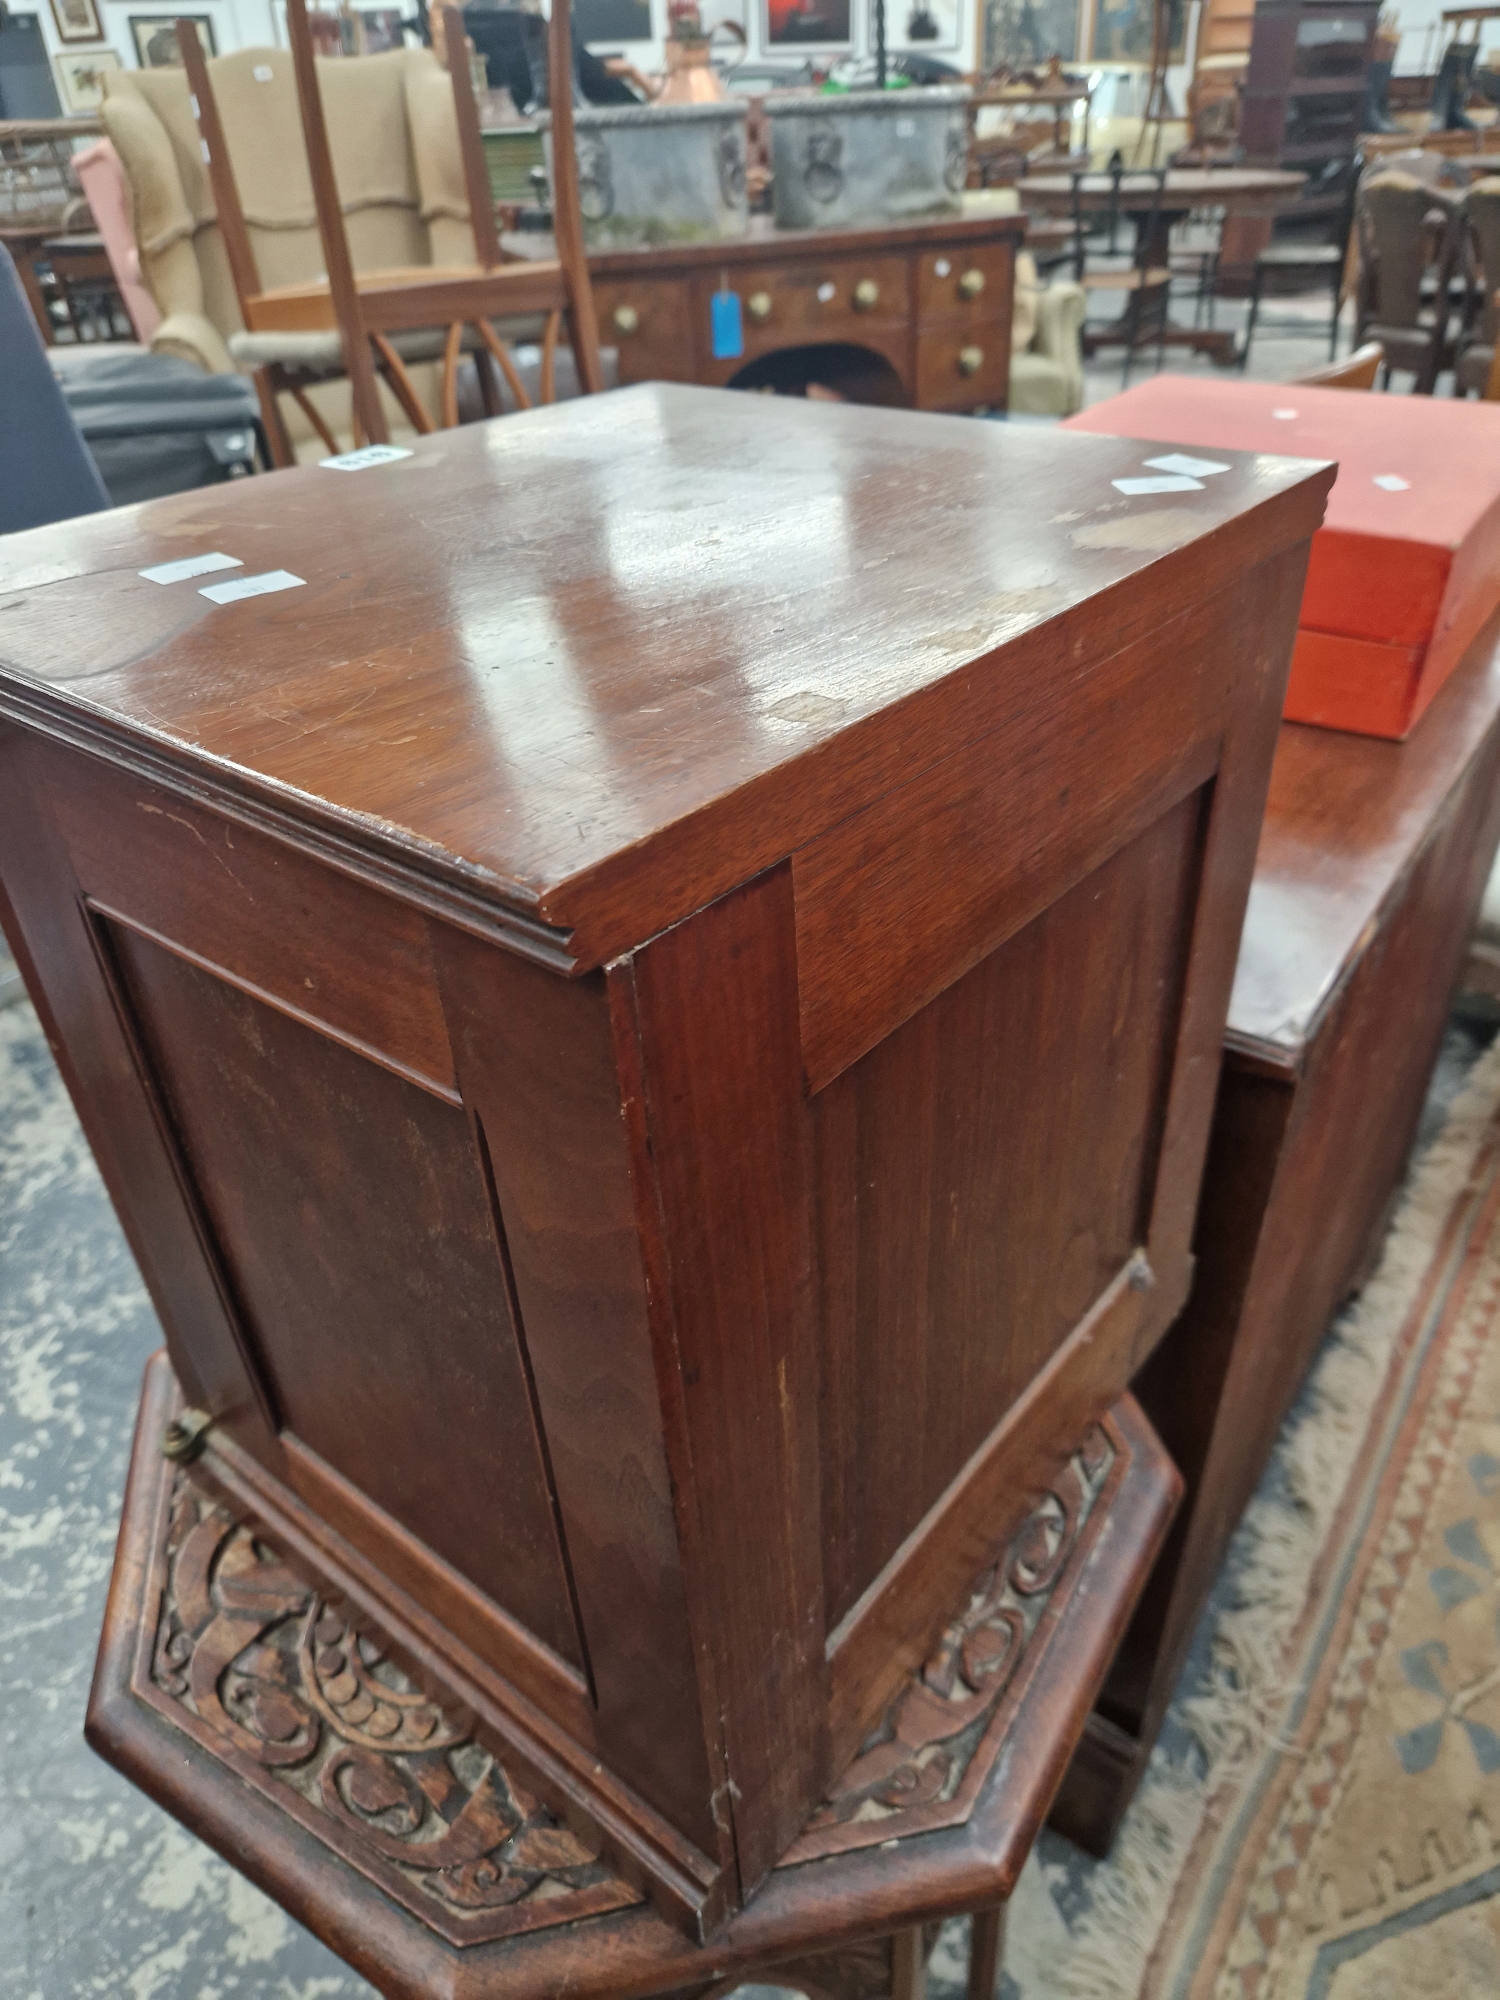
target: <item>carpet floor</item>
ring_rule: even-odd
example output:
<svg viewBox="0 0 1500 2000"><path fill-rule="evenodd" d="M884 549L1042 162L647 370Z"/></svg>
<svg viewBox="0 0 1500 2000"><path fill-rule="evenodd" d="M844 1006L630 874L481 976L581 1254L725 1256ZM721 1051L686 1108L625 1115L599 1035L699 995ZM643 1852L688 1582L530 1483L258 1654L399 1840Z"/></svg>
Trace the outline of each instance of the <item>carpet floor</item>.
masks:
<svg viewBox="0 0 1500 2000"><path fill-rule="evenodd" d="M1487 1338L1500 1295L1500 1054L1455 1030L1428 1111L1439 1136L1415 1166L1378 1276L1333 1330L1232 1553L1145 1789L1105 1865L1044 1834L1015 1899L1002 2000L1458 2000L1500 1988L1500 1357ZM88 1752L80 1735L142 1362L161 1336L34 1016L24 1004L0 1010L0 1992L9 2000L228 2000L354 2000L372 1989ZM963 1926L946 1930L931 1970L930 2000L962 1993ZM1450 1114L1445 1103L1463 1073L1470 1079Z"/></svg>

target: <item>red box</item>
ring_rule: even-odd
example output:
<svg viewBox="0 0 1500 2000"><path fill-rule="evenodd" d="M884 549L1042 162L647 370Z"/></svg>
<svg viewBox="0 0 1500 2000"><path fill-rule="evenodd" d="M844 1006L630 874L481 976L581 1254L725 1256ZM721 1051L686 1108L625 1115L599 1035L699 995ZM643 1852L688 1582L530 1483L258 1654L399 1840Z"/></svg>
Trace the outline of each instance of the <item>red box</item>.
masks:
<svg viewBox="0 0 1500 2000"><path fill-rule="evenodd" d="M1323 526L1314 537L1285 709L1288 719L1394 739L1406 736L1500 599L1500 404L1162 375L1068 420L1067 428L1164 443L1142 459L1180 448L1201 452L1230 448L1337 461L1340 467Z"/></svg>

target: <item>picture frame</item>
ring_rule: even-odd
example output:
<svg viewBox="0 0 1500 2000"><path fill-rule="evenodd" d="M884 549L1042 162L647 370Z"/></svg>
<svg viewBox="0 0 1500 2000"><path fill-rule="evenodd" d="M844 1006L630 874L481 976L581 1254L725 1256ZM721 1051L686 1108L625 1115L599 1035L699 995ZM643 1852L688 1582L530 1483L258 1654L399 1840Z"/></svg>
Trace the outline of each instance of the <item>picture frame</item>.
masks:
<svg viewBox="0 0 1500 2000"><path fill-rule="evenodd" d="M65 44L96 42L104 40L104 31L97 0L49 0L58 39Z"/></svg>
<svg viewBox="0 0 1500 2000"><path fill-rule="evenodd" d="M383 53L402 48L404 44L403 13L399 7L391 8L362 8L358 10L362 30L363 54Z"/></svg>
<svg viewBox="0 0 1500 2000"><path fill-rule="evenodd" d="M887 6L888 33L887 46L892 52L945 55L960 49L963 0L895 0Z"/></svg>
<svg viewBox="0 0 1500 2000"><path fill-rule="evenodd" d="M1081 50L1080 0L986 0L983 18L983 72L988 75L1004 64L1013 69L1042 68L1054 54L1068 64L1076 61Z"/></svg>
<svg viewBox="0 0 1500 2000"><path fill-rule="evenodd" d="M120 71L123 67L120 57L113 49L105 47L83 51L63 51L52 58L64 107L70 113L96 112L103 103L103 78L106 73Z"/></svg>
<svg viewBox="0 0 1500 2000"><path fill-rule="evenodd" d="M182 61L177 39L175 23L178 18L188 18L195 24L206 58L217 55L216 37L213 18L208 14L195 13L184 16L169 15L131 16L128 21L139 68L180 67Z"/></svg>
<svg viewBox="0 0 1500 2000"><path fill-rule="evenodd" d="M573 12L580 39L589 47L599 44L619 44L651 41L653 34L650 0L576 0Z"/></svg>
<svg viewBox="0 0 1500 2000"><path fill-rule="evenodd" d="M852 47L852 0L766 0L765 23L765 45L767 49L848 49Z"/></svg>
<svg viewBox="0 0 1500 2000"><path fill-rule="evenodd" d="M1149 61L1153 34L1153 0L1097 0L1093 13L1088 59L1096 62ZM1184 60L1188 12L1187 0L1172 0L1168 20L1168 63L1179 64Z"/></svg>

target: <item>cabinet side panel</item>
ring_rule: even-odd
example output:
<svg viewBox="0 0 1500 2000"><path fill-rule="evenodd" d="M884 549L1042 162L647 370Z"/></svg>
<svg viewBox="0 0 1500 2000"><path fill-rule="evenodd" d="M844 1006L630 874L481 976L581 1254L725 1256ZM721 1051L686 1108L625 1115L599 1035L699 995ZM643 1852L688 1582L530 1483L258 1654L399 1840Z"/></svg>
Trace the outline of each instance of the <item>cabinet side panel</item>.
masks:
<svg viewBox="0 0 1500 2000"><path fill-rule="evenodd" d="M461 1110L119 924L106 926L135 1022L232 1286L280 1427L288 1431L574 1666L582 1663L530 1401L489 1221L483 1178Z"/></svg>
<svg viewBox="0 0 1500 2000"><path fill-rule="evenodd" d="M175 1372L190 1397L254 1450L271 1446L267 1412L247 1369L239 1329L181 1189L152 1101L112 998L72 858L58 831L52 806L64 788L93 799L101 770L91 759L40 745L12 726L0 724L0 865L6 926L86 1134L164 1329Z"/></svg>
<svg viewBox="0 0 1500 2000"><path fill-rule="evenodd" d="M741 1889L747 1898L801 1828L827 1775L813 1283L811 1123L801 1082L791 872L783 865L647 944L630 961L645 1087L651 1175L659 1198L685 1410Z"/></svg>
<svg viewBox="0 0 1500 2000"><path fill-rule="evenodd" d="M827 1302L845 1318L825 1328L825 1354L856 1402L857 1420L824 1443L846 1461L841 1477L825 1476L825 1492L843 1494L843 1515L824 1522L830 1625L845 1613L1112 1282L1142 1241L1174 1034L1199 848L1201 794L1185 799L878 1046L815 1102L824 1133L823 1227L842 1239L855 1208L855 1278ZM838 1242L827 1245L829 1270L848 1258ZM842 1143L843 1172L831 1170L829 1152Z"/></svg>
<svg viewBox="0 0 1500 2000"><path fill-rule="evenodd" d="M619 1086L613 1067L608 1000L602 975L571 982L434 923L430 935L464 1098L477 1112L488 1149L578 1601L597 1709L596 1740L606 1763L710 1856L721 1847L710 1804L712 1785L653 1364L652 1344Z"/></svg>

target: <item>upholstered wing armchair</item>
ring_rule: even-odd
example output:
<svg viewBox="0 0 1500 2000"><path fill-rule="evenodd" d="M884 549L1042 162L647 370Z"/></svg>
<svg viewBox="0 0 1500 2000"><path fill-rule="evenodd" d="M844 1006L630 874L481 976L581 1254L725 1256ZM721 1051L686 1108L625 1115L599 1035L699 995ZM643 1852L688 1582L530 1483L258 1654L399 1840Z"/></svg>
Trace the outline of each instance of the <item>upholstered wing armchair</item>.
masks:
<svg viewBox="0 0 1500 2000"><path fill-rule="evenodd" d="M1068 280L1042 287L1031 255L1023 251L1017 258L1008 409L1017 414L1069 416L1081 407L1083 399L1081 331L1086 309L1084 289Z"/></svg>

